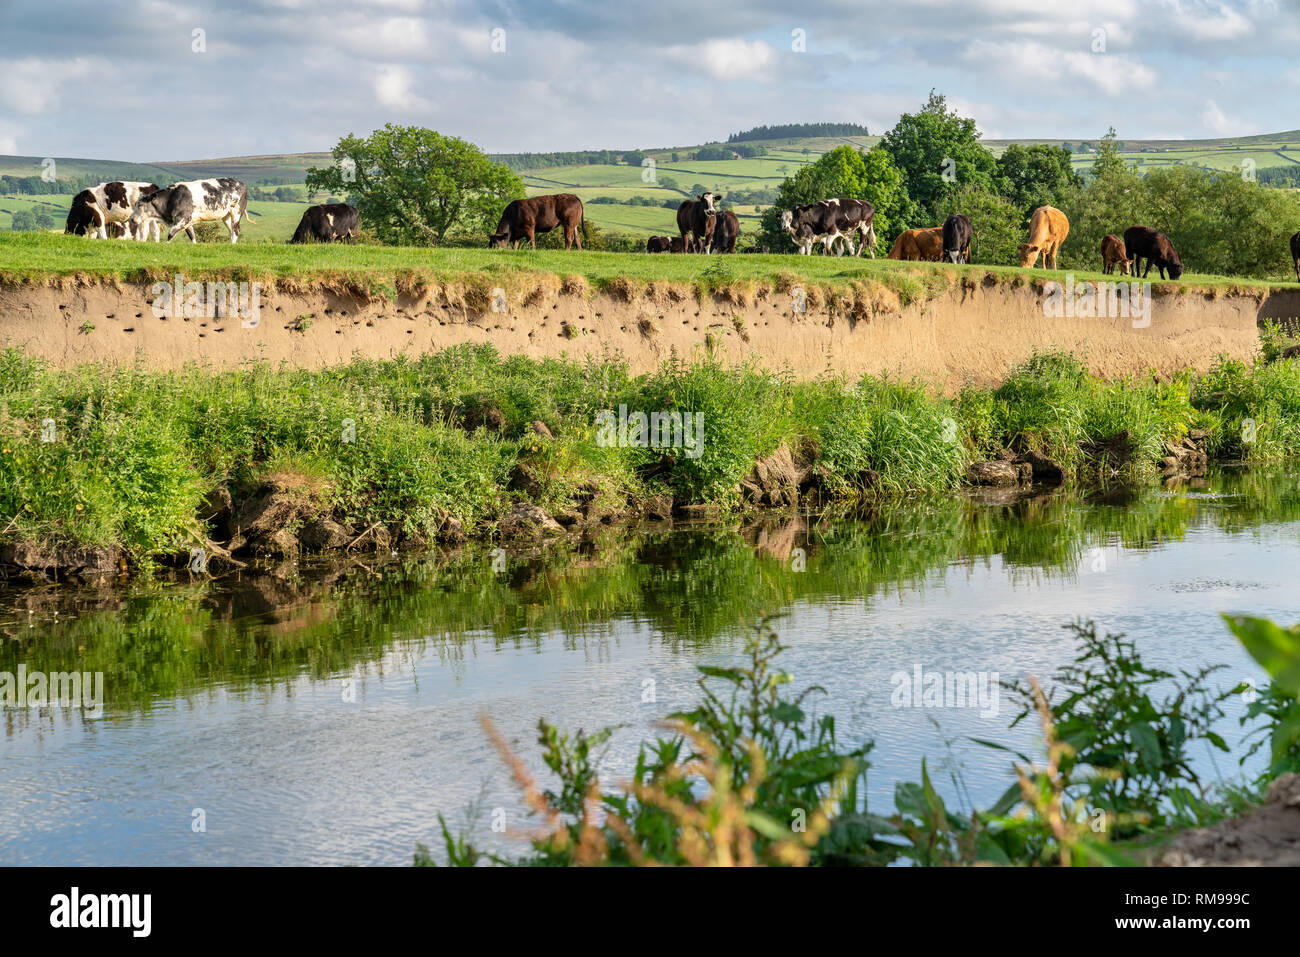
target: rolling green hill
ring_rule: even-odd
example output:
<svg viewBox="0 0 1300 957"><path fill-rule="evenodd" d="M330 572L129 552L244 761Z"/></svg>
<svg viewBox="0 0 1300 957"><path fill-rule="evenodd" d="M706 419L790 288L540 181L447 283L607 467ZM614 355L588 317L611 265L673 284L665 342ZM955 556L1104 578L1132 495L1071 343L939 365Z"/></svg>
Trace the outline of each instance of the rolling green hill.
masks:
<svg viewBox="0 0 1300 957"><path fill-rule="evenodd" d="M725 161L697 161L689 158L703 146L727 148L725 143L645 149L643 153L654 160L653 176L643 166L612 163L540 167L518 170L530 195L572 191L586 202L586 217L604 229L641 236L675 233L675 212L662 204L679 201L701 187L721 193L742 220L742 229L753 230L763 203L747 200L746 194L776 189L784 179L834 147L847 143L861 148L874 146L881 138L873 136L789 138L745 141L744 146L763 146L768 152L766 156ZM166 182L231 174L252 186L302 186L308 167L329 165L331 155L321 152L141 163L55 157L59 178L87 176ZM1222 170L1237 170L1247 158L1260 170L1300 163L1300 129L1252 136L1195 140L1124 140L1123 158L1143 169L1173 164L1188 164ZM291 235L304 203L252 203L249 208L265 217L256 237L282 240ZM42 204L62 222L70 199L65 196L20 196L0 195L0 229L9 229L13 212ZM41 174L41 157L0 156L0 175L37 176ZM1068 140L1074 151L1072 162L1076 170L1086 170L1094 161L1097 138ZM999 155L1012 143L1062 145L1060 139L985 140L992 153ZM654 201L655 205L628 204L634 196ZM592 203L603 196L622 202Z"/></svg>

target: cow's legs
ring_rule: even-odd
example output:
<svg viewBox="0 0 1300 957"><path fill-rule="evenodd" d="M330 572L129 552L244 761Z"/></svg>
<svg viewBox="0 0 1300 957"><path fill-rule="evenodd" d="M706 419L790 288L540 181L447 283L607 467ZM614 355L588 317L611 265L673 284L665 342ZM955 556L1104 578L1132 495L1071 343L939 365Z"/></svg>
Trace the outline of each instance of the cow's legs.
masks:
<svg viewBox="0 0 1300 957"><path fill-rule="evenodd" d="M227 214L223 221L227 225L230 235L230 240L233 245L237 242L239 235L239 230L238 225L239 221L238 214Z"/></svg>

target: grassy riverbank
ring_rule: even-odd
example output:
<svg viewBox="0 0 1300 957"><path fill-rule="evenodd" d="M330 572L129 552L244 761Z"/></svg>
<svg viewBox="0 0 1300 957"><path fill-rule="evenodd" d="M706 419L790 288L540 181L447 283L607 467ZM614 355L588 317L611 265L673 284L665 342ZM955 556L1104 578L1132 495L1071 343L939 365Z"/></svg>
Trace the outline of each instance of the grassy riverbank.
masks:
<svg viewBox="0 0 1300 957"><path fill-rule="evenodd" d="M773 483L788 482L791 500L826 502L957 489L972 461L997 457L1008 448L1035 451L1060 464L1068 480L1154 476L1170 445L1196 433L1212 459L1279 460L1300 450L1300 363L1284 360L1249 367L1226 361L1206 375L1110 382L1093 379L1068 355L1036 355L996 389L967 389L949 400L918 385L875 378L805 382L704 360L666 363L652 374L632 378L621 363L503 358L487 346L458 348L412 361L360 361L319 372L252 364L235 372L108 370L55 371L12 350L0 356L0 543L119 548L134 566L226 539L213 515L271 491L290 502L281 522L292 536L305 523L326 518L350 539L366 531L386 532L383 541L416 543L493 535L513 503L530 502L567 525L624 519L697 504L729 509L774 503ZM701 427L697 448L627 446L599 426L599 413L623 406L631 413L675 412ZM754 467L788 449L785 479Z"/></svg>

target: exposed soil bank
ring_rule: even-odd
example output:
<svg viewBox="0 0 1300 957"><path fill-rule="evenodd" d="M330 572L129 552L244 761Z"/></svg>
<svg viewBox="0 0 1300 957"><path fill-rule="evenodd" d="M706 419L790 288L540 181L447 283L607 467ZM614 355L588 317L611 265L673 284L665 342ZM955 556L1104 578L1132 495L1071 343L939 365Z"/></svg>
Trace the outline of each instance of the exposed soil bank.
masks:
<svg viewBox="0 0 1300 957"><path fill-rule="evenodd" d="M157 317L150 286L70 279L60 286L12 285L0 288L0 348L11 346L63 368L91 362L165 369L196 361L223 370L254 358L312 368L344 363L357 356L384 359L434 352L463 343L490 343L502 353L536 358L621 353L633 373L650 372L675 352L686 357L702 347L729 361L747 359L806 378L831 370L855 377L868 373L916 377L954 389L964 383L992 385L1037 350L1064 349L1084 358L1091 373L1106 377L1207 368L1221 353L1244 361L1256 354L1261 320L1300 316L1300 292L1292 290L1239 294L1155 282L1148 325L1131 317L1046 316L1042 281L1004 282L954 274L947 289L920 302L903 304L897 291L875 282L857 283L841 292L744 284L701 298L692 286L659 283L592 294L579 277L538 277L536 284L495 297L465 285L428 285L384 300L346 289L305 286L296 281L261 286L257 327L246 328L239 318Z"/></svg>

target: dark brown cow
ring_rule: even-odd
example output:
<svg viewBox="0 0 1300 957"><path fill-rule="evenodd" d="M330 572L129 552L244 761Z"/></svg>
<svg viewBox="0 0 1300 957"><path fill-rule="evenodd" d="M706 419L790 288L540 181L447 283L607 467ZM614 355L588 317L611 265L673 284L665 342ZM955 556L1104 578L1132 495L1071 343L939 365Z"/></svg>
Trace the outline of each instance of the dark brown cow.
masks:
<svg viewBox="0 0 1300 957"><path fill-rule="evenodd" d="M721 253L734 253L736 241L738 237L740 229L738 218L733 211L719 211L715 216L716 221L712 250Z"/></svg>
<svg viewBox="0 0 1300 957"><path fill-rule="evenodd" d="M1125 230L1124 241L1126 251L1132 262L1134 276L1141 266L1141 259L1146 257L1147 263L1141 278L1146 278L1153 264L1159 269L1160 276L1163 280L1167 269L1170 279L1177 280L1183 272L1183 266L1177 253L1172 244L1166 236L1149 227L1135 226Z"/></svg>
<svg viewBox="0 0 1300 957"><path fill-rule="evenodd" d="M684 253L686 250L686 246L684 238L680 236L676 237L672 237L670 241L670 247L669 252L674 254L679 253Z"/></svg>
<svg viewBox="0 0 1300 957"><path fill-rule="evenodd" d="M1296 232L1290 239L1290 251L1296 267L1297 281L1300 282L1300 232Z"/></svg>
<svg viewBox="0 0 1300 957"><path fill-rule="evenodd" d="M1131 271L1131 264L1129 260L1124 242L1116 234L1107 234L1103 239L1100 247L1103 264L1103 273L1112 274L1117 264L1122 274L1129 275Z"/></svg>
<svg viewBox="0 0 1300 957"><path fill-rule="evenodd" d="M954 213L947 217L942 227L942 245L944 258L954 264L968 264L970 259L970 249L973 232L970 219L963 214Z"/></svg>
<svg viewBox="0 0 1300 957"><path fill-rule="evenodd" d="M500 249L513 245L514 249L525 239L536 249L535 234L548 232L560 225L564 229L565 249L582 248L578 233L580 227L584 238L586 233L582 202L576 195L561 193L514 200L505 209L493 235L489 239L489 248Z"/></svg>
<svg viewBox="0 0 1300 957"><path fill-rule="evenodd" d="M664 236L654 236L647 239L646 249L647 253L666 253L670 251L671 247L671 238Z"/></svg>
<svg viewBox="0 0 1300 957"><path fill-rule="evenodd" d="M687 252L698 251L708 252L712 242L716 216L716 202L721 198L710 192L702 193L697 199L683 201L677 212L677 224Z"/></svg>

